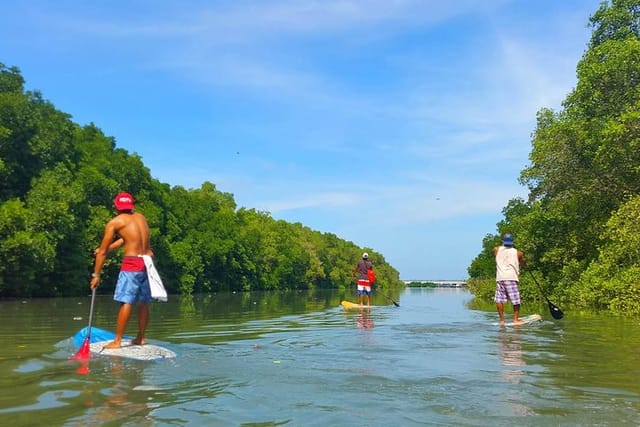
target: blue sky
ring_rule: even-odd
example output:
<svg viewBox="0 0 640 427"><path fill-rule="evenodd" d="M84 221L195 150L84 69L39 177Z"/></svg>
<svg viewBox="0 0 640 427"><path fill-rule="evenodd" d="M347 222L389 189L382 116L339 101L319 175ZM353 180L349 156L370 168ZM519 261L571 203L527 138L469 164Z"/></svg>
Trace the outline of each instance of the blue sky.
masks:
<svg viewBox="0 0 640 427"><path fill-rule="evenodd" d="M528 193L516 180L528 161L537 110L546 106L557 110L576 82L576 65L586 48L591 32L587 22L601 0L421 0L324 0L120 1L34 0L3 3L0 19L0 63L20 68L29 90L37 90L79 124L95 123L122 148L140 155L154 177L169 184L197 189L203 181L214 182L219 190L232 193L238 205L270 212L274 218L300 223L380 251L405 279L465 279L470 262L480 251L483 236L493 232L509 199Z"/></svg>

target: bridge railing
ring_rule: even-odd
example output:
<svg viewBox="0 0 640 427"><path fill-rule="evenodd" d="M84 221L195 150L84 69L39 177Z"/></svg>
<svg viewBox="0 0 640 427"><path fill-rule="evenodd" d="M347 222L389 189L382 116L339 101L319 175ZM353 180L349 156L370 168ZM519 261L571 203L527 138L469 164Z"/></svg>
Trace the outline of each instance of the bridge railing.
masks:
<svg viewBox="0 0 640 427"><path fill-rule="evenodd" d="M460 280L402 280L406 285L413 284L425 284L425 285L429 284L434 285L440 287L462 287L466 286L466 281Z"/></svg>

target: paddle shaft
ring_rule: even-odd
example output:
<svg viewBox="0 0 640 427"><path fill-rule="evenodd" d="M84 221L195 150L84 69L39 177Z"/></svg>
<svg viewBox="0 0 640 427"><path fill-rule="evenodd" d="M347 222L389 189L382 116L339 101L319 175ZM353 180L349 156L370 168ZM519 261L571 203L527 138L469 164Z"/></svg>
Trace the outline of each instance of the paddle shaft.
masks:
<svg viewBox="0 0 640 427"><path fill-rule="evenodd" d="M89 318L87 330L87 337L90 338L92 324L92 320L94 304L96 293L97 286L92 289L92 295L91 299L90 308Z"/></svg>
<svg viewBox="0 0 640 427"><path fill-rule="evenodd" d="M381 294L386 298L392 302L396 307L400 307L400 305L398 303L388 296L386 294L379 292ZM371 286L371 287L373 291L374 287L372 283ZM377 285L376 288L377 290Z"/></svg>
<svg viewBox="0 0 640 427"><path fill-rule="evenodd" d="M541 293L545 299L548 303L552 303L551 302L545 294L544 291L536 279L532 272L529 272L534 282L537 286L541 292Z"/></svg>
<svg viewBox="0 0 640 427"><path fill-rule="evenodd" d="M383 294L386 298L390 300L396 307L399 307L399 304L389 297L387 295Z"/></svg>
<svg viewBox="0 0 640 427"><path fill-rule="evenodd" d="M89 318L87 330L87 337L91 338L90 337L92 324L92 320L94 304L97 286L93 288L92 289L92 295L91 299L90 308ZM93 261L91 271L93 277L93 272L95 268L96 260L95 253L92 254L93 258Z"/></svg>

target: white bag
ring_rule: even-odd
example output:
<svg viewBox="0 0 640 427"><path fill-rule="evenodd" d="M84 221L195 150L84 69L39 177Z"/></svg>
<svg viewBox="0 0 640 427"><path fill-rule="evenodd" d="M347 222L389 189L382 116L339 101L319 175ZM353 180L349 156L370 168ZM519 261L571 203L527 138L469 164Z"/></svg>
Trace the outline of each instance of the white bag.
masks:
<svg viewBox="0 0 640 427"><path fill-rule="evenodd" d="M150 255L142 255L144 260L148 278L150 286L151 294L152 298L160 301L165 302L168 300L167 293L164 287L163 283Z"/></svg>

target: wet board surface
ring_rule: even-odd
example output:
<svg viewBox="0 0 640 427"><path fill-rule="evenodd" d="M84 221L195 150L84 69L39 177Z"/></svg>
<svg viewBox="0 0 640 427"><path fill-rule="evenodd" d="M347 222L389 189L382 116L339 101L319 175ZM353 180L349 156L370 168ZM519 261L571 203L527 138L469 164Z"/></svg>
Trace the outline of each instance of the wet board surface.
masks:
<svg viewBox="0 0 640 427"><path fill-rule="evenodd" d="M118 357L140 360L155 360L171 358L175 358L176 354L172 351L159 345L148 343L141 346L130 344L133 338L129 336L123 337L122 343L122 347L118 349L104 349L104 346L111 342L115 337L115 333L111 331L95 327L92 327L90 333L90 352L94 355L100 355ZM73 338L73 343L76 348L80 348L83 344L89 333L88 328L86 327L76 333Z"/></svg>
<svg viewBox="0 0 640 427"><path fill-rule="evenodd" d="M520 317L518 323L514 323L513 321L507 322L506 322L504 326L523 326L543 321L541 315L537 314L533 314L524 317ZM498 326L500 325L499 321L492 324Z"/></svg>
<svg viewBox="0 0 640 427"><path fill-rule="evenodd" d="M175 358L176 354L170 350L160 346L152 344L136 345L131 343L131 341L122 341L122 347L115 349L105 349L104 347L112 341L109 340L92 343L90 345L90 350L92 354L96 355L118 357L140 360L153 360Z"/></svg>

